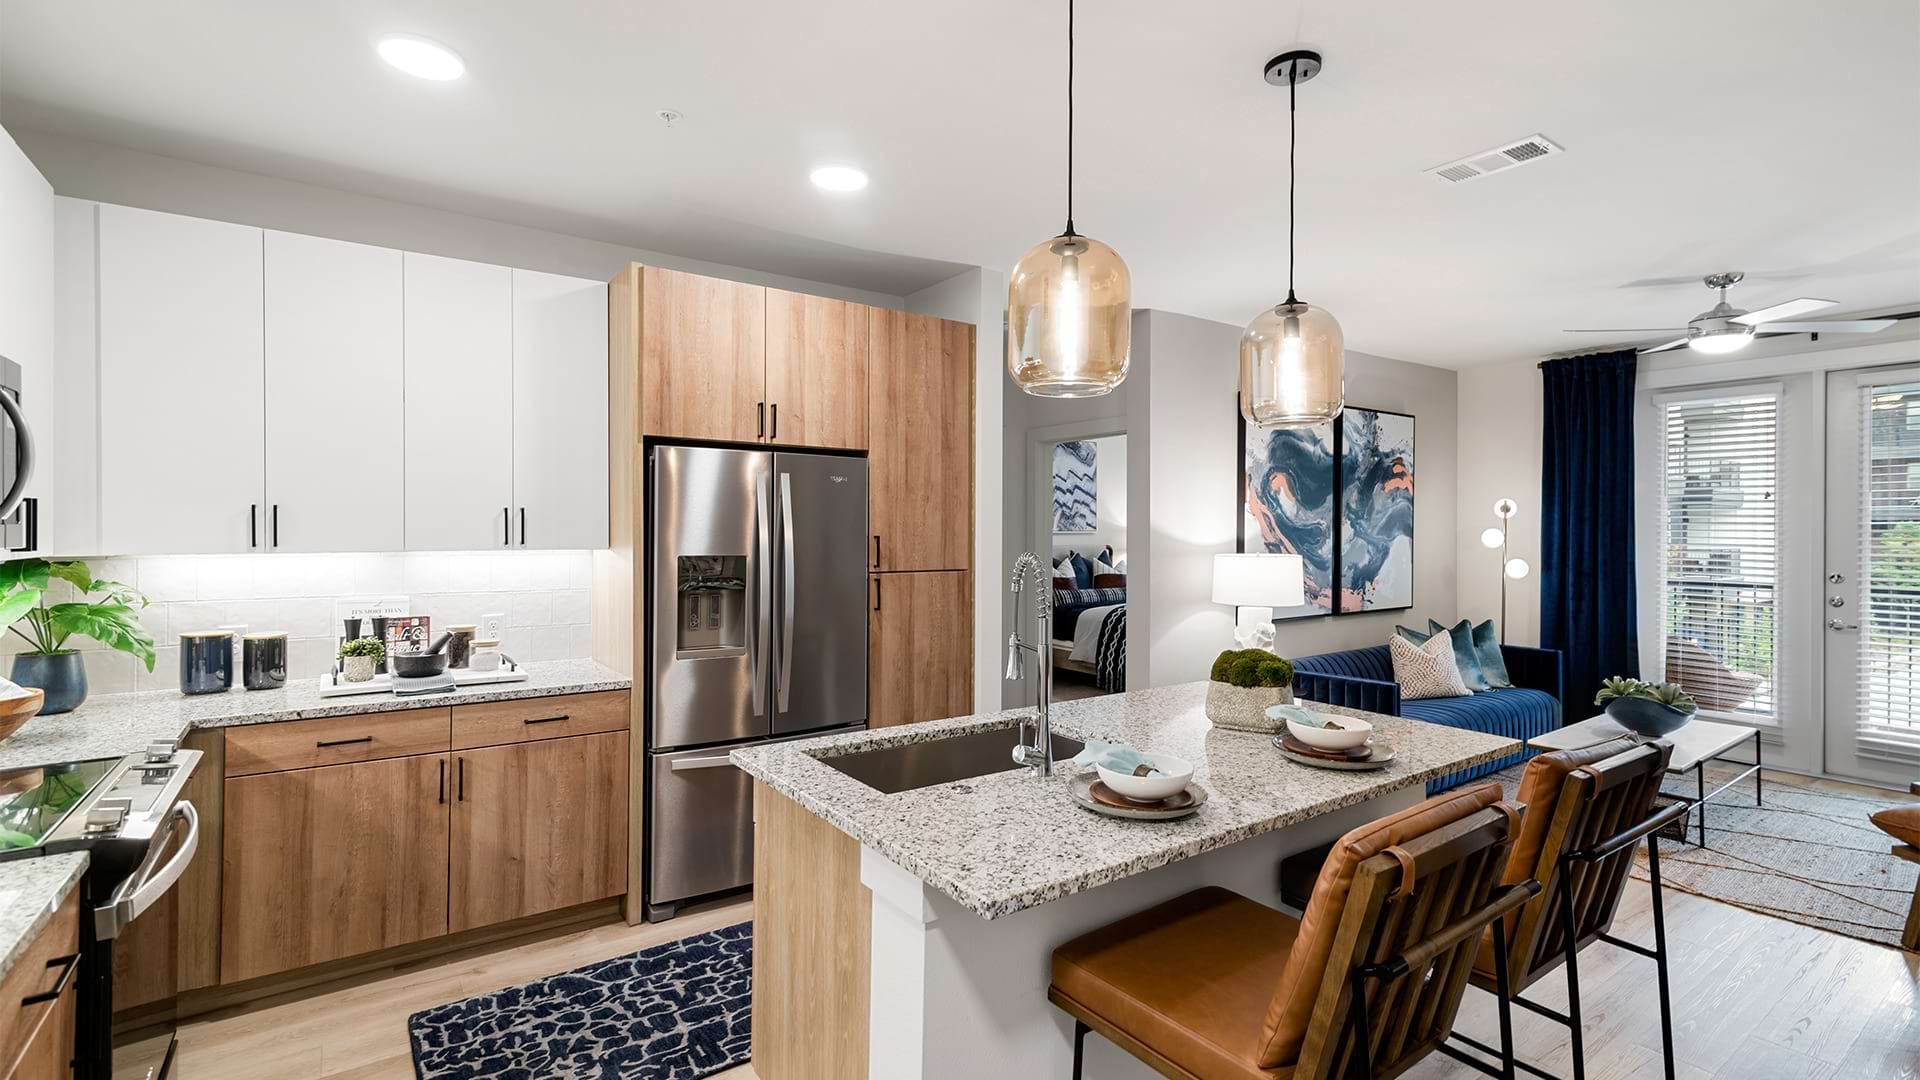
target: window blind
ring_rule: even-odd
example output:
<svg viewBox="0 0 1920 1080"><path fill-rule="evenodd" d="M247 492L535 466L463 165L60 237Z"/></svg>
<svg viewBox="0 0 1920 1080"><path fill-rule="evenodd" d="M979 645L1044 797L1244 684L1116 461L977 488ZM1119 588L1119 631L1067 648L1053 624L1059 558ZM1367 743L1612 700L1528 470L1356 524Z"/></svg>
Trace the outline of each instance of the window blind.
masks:
<svg viewBox="0 0 1920 1080"><path fill-rule="evenodd" d="M1860 525L1857 739L1863 748L1909 759L1920 754L1920 681L1915 672L1920 665L1920 383L1861 388Z"/></svg>
<svg viewBox="0 0 1920 1080"><path fill-rule="evenodd" d="M1663 404L1662 548L1665 679L1686 688L1703 710L1764 722L1774 721L1777 701L1775 655L1779 543L1777 509L1778 393L1752 392L1739 396L1673 401Z"/></svg>

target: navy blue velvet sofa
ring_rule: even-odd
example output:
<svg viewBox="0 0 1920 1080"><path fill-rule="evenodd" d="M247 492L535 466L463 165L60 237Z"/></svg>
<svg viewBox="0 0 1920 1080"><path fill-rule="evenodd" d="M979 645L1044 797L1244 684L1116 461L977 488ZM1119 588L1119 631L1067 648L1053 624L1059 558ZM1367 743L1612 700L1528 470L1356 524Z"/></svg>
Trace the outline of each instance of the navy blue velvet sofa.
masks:
<svg viewBox="0 0 1920 1080"><path fill-rule="evenodd" d="M1524 741L1560 727L1564 686L1560 651L1505 645L1501 650L1513 687L1475 693L1469 697L1402 700L1387 645L1294 658L1295 692L1308 700L1502 735ZM1492 773L1532 755L1524 751L1502 760L1463 770L1429 782L1428 793L1433 794Z"/></svg>

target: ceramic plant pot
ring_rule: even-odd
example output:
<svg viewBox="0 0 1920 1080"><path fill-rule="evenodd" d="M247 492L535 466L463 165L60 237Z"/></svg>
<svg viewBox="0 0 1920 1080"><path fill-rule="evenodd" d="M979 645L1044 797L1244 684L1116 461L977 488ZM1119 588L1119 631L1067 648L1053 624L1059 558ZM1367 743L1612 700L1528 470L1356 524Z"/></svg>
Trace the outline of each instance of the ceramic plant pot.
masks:
<svg viewBox="0 0 1920 1080"><path fill-rule="evenodd" d="M375 673L375 662L373 656L360 656L343 657L343 674L346 681L355 683L371 681Z"/></svg>
<svg viewBox="0 0 1920 1080"><path fill-rule="evenodd" d="M87 698L88 686L81 654L72 650L49 654L22 653L15 657L11 673L11 680L19 685L44 690L45 698L39 711L42 716L66 713L76 708Z"/></svg>
<svg viewBox="0 0 1920 1080"><path fill-rule="evenodd" d="M1629 731L1645 739L1661 738L1684 726L1694 718L1695 712L1684 712L1649 698L1635 697L1623 697L1610 700L1605 707L1606 714Z"/></svg>
<svg viewBox="0 0 1920 1080"><path fill-rule="evenodd" d="M1217 681L1209 681L1205 706L1206 715L1214 726L1232 730L1273 734L1281 730L1283 722L1268 719L1265 711L1273 705L1294 703L1291 687L1261 687L1245 688Z"/></svg>

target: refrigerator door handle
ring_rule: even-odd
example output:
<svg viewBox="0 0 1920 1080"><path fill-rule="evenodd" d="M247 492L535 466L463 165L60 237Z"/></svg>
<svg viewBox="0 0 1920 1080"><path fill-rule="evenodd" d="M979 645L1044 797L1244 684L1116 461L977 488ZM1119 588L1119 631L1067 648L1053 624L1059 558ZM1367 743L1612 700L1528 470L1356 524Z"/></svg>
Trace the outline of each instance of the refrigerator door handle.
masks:
<svg viewBox="0 0 1920 1080"><path fill-rule="evenodd" d="M780 478L784 550L783 563L782 633L778 669L779 682L777 704L778 711L784 713L788 709L791 681L794 626L795 580L797 569L795 554L794 513L790 473L782 472Z"/></svg>
<svg viewBox="0 0 1920 1080"><path fill-rule="evenodd" d="M733 767L729 755L723 754L717 756L694 758L674 758L669 765L670 771L675 772L724 767Z"/></svg>
<svg viewBox="0 0 1920 1080"><path fill-rule="evenodd" d="M756 482L756 549L754 555L757 580L754 591L754 626L750 643L749 662L753 716L758 717L766 716L766 680L761 667L768 650L771 630L772 566L771 559L771 477L763 472Z"/></svg>

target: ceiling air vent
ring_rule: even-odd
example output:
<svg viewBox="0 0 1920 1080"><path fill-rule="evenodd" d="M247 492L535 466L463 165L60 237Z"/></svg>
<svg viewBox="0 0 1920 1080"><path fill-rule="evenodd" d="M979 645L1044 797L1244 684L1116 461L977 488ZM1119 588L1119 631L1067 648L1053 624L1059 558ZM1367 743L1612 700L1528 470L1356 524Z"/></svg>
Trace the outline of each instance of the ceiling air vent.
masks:
<svg viewBox="0 0 1920 1080"><path fill-rule="evenodd" d="M1540 160L1564 152L1562 148L1542 135L1536 134L1512 143L1485 151L1426 171L1449 184L1464 182Z"/></svg>

